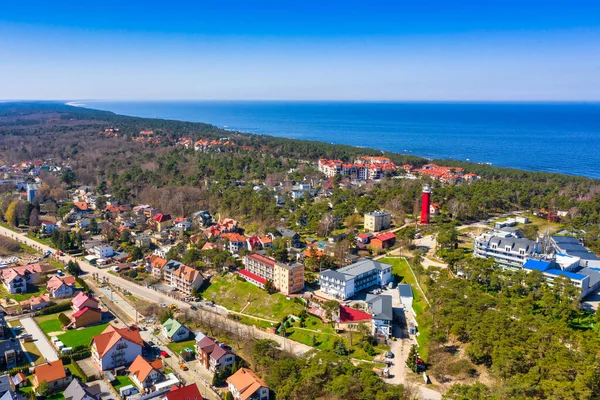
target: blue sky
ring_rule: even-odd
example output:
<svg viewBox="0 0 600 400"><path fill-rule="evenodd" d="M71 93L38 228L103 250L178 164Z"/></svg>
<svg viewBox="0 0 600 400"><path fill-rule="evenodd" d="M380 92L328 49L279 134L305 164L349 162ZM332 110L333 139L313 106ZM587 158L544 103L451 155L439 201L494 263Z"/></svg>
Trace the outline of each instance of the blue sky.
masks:
<svg viewBox="0 0 600 400"><path fill-rule="evenodd" d="M429 2L330 1L274 2L257 1L185 2L150 1L54 2L32 0L3 4L0 13L0 99L232 99L367 100L508 100L589 101L600 100L600 2L507 1L490 4L481 1Z"/></svg>

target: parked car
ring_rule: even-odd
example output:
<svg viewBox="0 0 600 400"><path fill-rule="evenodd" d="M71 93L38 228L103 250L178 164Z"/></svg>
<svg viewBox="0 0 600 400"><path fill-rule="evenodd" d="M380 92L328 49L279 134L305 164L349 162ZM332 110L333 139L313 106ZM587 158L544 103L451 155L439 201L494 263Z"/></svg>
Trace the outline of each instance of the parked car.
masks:
<svg viewBox="0 0 600 400"><path fill-rule="evenodd" d="M190 308L192 310L197 310L197 307L193 305L191 305Z"/></svg>
<svg viewBox="0 0 600 400"><path fill-rule="evenodd" d="M180 368L184 371L188 371L189 368L188 367L185 363L181 363L180 366Z"/></svg>
<svg viewBox="0 0 600 400"><path fill-rule="evenodd" d="M165 303L160 303L160 307L163 308L167 308L167 304Z"/></svg>
<svg viewBox="0 0 600 400"><path fill-rule="evenodd" d="M169 354L165 351L164 350L160 352L161 357L166 358L170 357L169 356Z"/></svg>

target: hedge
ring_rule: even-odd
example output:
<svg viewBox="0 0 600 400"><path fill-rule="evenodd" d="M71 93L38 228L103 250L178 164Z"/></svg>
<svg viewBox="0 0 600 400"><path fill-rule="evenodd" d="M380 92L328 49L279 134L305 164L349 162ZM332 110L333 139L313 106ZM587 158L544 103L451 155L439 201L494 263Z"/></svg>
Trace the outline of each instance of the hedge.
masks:
<svg viewBox="0 0 600 400"><path fill-rule="evenodd" d="M69 302L64 302L66 303L59 304L44 308L40 310L38 315L47 315L69 310L71 309L71 303Z"/></svg>
<svg viewBox="0 0 600 400"><path fill-rule="evenodd" d="M29 375L29 370L30 366L23 366L19 367L16 367L8 371L8 374L12 376L17 374L21 372L25 374L25 375Z"/></svg>
<svg viewBox="0 0 600 400"><path fill-rule="evenodd" d="M82 279L78 277L76 277L76 282L82 287L84 292L89 292L90 290L90 289L86 282Z"/></svg>
<svg viewBox="0 0 600 400"><path fill-rule="evenodd" d="M71 322L70 318L63 313L60 313L58 317L59 320L63 326L66 326L70 324Z"/></svg>
<svg viewBox="0 0 600 400"><path fill-rule="evenodd" d="M77 361L73 358L70 360L72 361L71 363L81 378L84 383L87 382L88 379L86 374L85 373L81 368L75 361Z"/></svg>

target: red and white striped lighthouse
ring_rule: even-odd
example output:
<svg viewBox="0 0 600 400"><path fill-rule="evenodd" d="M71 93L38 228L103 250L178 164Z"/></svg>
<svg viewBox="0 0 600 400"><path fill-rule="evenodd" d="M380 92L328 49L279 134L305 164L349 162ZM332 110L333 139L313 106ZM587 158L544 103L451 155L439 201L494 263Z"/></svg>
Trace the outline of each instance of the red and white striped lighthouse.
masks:
<svg viewBox="0 0 600 400"><path fill-rule="evenodd" d="M429 216L430 218L431 191L431 187L428 185L424 185L423 188L422 194L421 215L420 220L420 224L429 224L430 221Z"/></svg>

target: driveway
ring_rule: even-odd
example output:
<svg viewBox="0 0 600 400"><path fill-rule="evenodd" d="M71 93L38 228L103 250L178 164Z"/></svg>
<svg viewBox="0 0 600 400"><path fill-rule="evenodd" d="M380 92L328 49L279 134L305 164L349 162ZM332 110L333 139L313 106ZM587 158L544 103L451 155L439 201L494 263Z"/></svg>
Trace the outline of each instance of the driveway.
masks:
<svg viewBox="0 0 600 400"><path fill-rule="evenodd" d="M42 331L37 324L32 318L28 317L20 320L20 322L24 329L33 336L34 342L37 347L47 362L55 361L59 359L57 354L52 346Z"/></svg>

